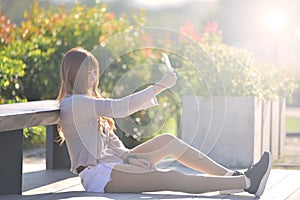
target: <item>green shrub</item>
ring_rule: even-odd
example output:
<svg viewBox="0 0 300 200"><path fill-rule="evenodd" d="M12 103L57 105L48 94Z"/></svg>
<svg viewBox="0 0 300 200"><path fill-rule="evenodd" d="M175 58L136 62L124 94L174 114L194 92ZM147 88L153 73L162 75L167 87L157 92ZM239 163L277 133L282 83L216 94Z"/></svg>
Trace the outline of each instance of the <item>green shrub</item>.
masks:
<svg viewBox="0 0 300 200"><path fill-rule="evenodd" d="M16 56L17 52L22 48L21 44L20 46L14 45L16 38L17 32L17 28L15 24L11 20L5 16L2 16L0 11L1 22L0 31L1 38L0 45L0 55L1 59L0 66L0 104L13 102L22 100L18 95L18 91L20 88L20 82L19 78L25 75L25 71L24 70L26 66L24 62Z"/></svg>
<svg viewBox="0 0 300 200"><path fill-rule="evenodd" d="M222 39L221 34L216 23L207 23L202 32L203 33L197 34L192 25L189 23L181 28L181 32L194 41L194 43L200 46L191 48L190 44L186 42L182 43L182 51L185 57L193 57L197 58L199 66L195 67L187 62L182 63L183 67L179 70L183 75L185 81L188 80L193 87L193 94L201 96L254 96L263 99L274 99L280 96L292 101L292 94L298 86L293 76L286 71L281 69L277 66L270 64L266 64L259 61L249 52L243 49L231 47L222 43ZM201 51L195 51L196 48L201 49ZM191 91L186 91L184 92L191 93Z"/></svg>
<svg viewBox="0 0 300 200"><path fill-rule="evenodd" d="M225 44L211 44L213 45L202 44L203 47L212 59L222 79L227 96L254 96L263 99L275 99L279 97L284 97L291 100L293 92L297 87L295 80L285 71L279 69L276 65L262 63L255 59L251 53L245 50L224 45Z"/></svg>
<svg viewBox="0 0 300 200"><path fill-rule="evenodd" d="M62 7L51 7L48 11L38 5L37 0L24 14L25 19L20 26L12 25L6 21L6 26L12 26L9 33L5 33L1 48L1 54L7 57L6 62L1 61L1 68L0 75L4 77L1 81L1 98L8 100L12 98L9 94L14 93L16 97L21 97L30 101L35 100L56 98L59 88L59 68L64 53L73 47L80 46L90 50L97 46L104 40L114 34L139 27L143 20L143 16L137 17L132 21L124 16L116 18L114 14L107 11L106 5L102 4L97 4L97 6L90 8L85 5L77 4L69 11ZM12 81L12 77L18 77L18 90L7 86ZM10 68L7 73L5 69Z"/></svg>
<svg viewBox="0 0 300 200"><path fill-rule="evenodd" d="M46 141L46 127L44 126L39 126L37 127L25 128L23 132L24 140L23 148L28 149L38 147L45 147Z"/></svg>

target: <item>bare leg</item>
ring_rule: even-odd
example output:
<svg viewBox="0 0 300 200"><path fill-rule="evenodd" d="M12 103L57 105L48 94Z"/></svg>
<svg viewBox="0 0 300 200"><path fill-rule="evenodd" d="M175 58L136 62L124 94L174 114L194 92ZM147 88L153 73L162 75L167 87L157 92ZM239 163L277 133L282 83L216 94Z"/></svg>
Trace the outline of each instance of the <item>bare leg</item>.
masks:
<svg viewBox="0 0 300 200"><path fill-rule="evenodd" d="M213 175L217 175L222 176L229 172L230 170L222 166L214 161L206 155L205 155L196 149L192 147L183 141L170 134L163 134L152 139L134 148L132 151L138 155L145 158L150 160L155 164L166 157L170 156L177 160L181 163L190 168L206 173Z"/></svg>
<svg viewBox="0 0 300 200"><path fill-rule="evenodd" d="M112 180L108 183L105 189L105 192L138 192L161 191L177 191L189 193L202 193L222 190L235 189L244 189L246 186L244 176L227 177L221 176L188 175L173 170L165 171L152 170L152 171L139 167L131 165L116 165L112 171L111 176Z"/></svg>

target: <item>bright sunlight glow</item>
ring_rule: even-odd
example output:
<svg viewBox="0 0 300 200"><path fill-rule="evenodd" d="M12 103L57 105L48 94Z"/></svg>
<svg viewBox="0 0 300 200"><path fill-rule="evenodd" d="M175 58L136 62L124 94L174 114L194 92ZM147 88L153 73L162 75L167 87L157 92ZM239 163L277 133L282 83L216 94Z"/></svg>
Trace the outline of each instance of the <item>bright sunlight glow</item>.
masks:
<svg viewBox="0 0 300 200"><path fill-rule="evenodd" d="M265 23L269 30L276 33L283 31L283 29L287 26L288 20L286 15L283 10L275 9L268 12L265 17Z"/></svg>
<svg viewBox="0 0 300 200"><path fill-rule="evenodd" d="M296 35L299 40L300 40L300 26L299 26L296 32Z"/></svg>

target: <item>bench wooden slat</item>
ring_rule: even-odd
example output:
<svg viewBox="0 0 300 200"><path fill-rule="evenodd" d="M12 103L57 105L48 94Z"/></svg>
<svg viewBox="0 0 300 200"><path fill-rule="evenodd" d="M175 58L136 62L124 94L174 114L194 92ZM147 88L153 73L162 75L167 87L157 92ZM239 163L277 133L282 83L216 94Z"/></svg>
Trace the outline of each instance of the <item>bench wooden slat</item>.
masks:
<svg viewBox="0 0 300 200"><path fill-rule="evenodd" d="M3 132L13 130L22 129L28 127L57 124L59 117L59 113L58 102L55 100L48 100L44 101L35 101L23 103L19 103L11 104L0 105L0 132Z"/></svg>

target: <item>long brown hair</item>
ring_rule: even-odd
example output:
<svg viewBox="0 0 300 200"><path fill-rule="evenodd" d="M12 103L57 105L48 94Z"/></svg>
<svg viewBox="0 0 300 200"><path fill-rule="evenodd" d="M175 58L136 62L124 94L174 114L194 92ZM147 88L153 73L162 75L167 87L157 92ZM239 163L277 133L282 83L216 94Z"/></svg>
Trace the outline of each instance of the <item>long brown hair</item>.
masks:
<svg viewBox="0 0 300 200"><path fill-rule="evenodd" d="M96 98L100 98L100 95L97 89L99 82L99 65L97 59L88 51L81 47L77 47L70 50L64 55L63 60L61 66L61 85L59 93L57 100L60 102L66 95L79 94L84 94L96 97ZM94 84L91 91L89 91L87 82L88 78L88 70L95 69L97 73L97 80ZM103 129L103 123L107 122L110 126L110 130L113 131L115 128L114 119L110 118L98 116L98 124L100 129ZM58 129L60 137L59 141L62 143L65 139L61 127L59 122Z"/></svg>

